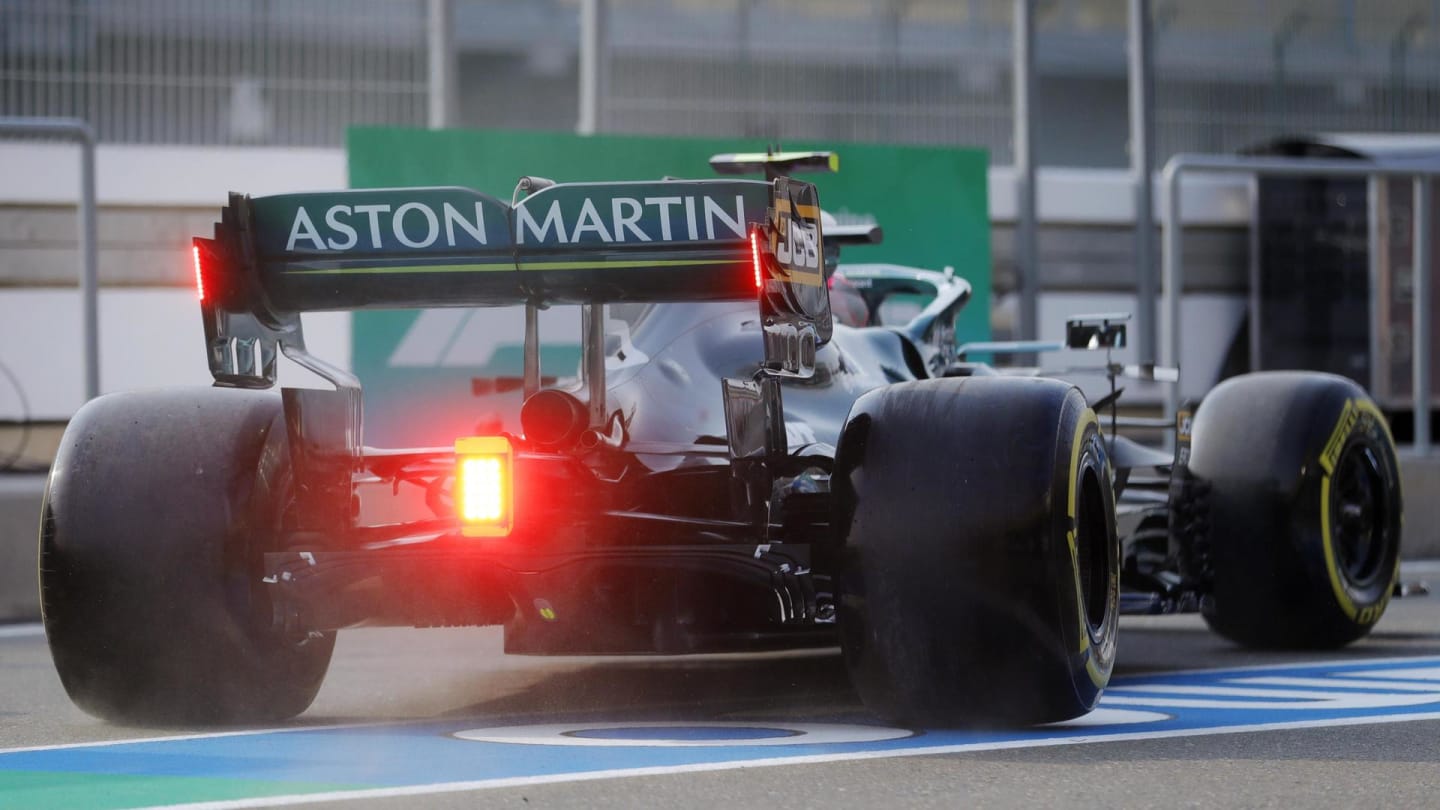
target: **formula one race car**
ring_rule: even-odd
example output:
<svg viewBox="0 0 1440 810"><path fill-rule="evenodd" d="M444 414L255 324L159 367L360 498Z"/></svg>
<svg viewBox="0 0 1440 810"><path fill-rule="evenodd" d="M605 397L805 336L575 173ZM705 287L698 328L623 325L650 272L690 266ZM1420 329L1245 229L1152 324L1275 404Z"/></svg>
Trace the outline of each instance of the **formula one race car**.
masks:
<svg viewBox="0 0 1440 810"><path fill-rule="evenodd" d="M1093 709L1113 670L1119 613L1200 610L1218 633L1245 645L1333 647L1363 636L1383 613L1397 573L1401 501L1395 454L1384 420L1362 390L1344 378L1302 373L1257 374L1226 381L1179 423L1175 454L1156 451L1103 428L1116 394L1091 403L1070 383L966 361L1000 346L957 346L953 323L971 288L953 274L870 266L836 274L840 247L879 239L878 227L826 227L815 188L786 175L836 166L829 153L718 156L712 163L727 174L764 172L768 179L563 184L526 176L511 203L459 187L231 197L212 238L194 240L194 265L215 388L106 395L84 406L69 425L49 480L40 538L44 627L68 695L87 712L119 722L231 723L289 717L305 710L322 684L337 630L365 625L503 625L508 653L688 653L837 645L864 704L889 721L930 726L1061 721ZM359 381L306 353L299 313L316 310L497 305L525 306L523 399L517 431L455 438L453 446L381 450L363 445ZM541 384L538 311L555 303L583 311L583 357L575 385ZM1071 321L1067 346L1104 349L1124 343L1124 324L1109 316ZM279 354L333 383L333 389L273 388ZM606 305L625 301L638 316L607 321ZM1157 376L1154 369L1105 366L1112 376Z"/></svg>

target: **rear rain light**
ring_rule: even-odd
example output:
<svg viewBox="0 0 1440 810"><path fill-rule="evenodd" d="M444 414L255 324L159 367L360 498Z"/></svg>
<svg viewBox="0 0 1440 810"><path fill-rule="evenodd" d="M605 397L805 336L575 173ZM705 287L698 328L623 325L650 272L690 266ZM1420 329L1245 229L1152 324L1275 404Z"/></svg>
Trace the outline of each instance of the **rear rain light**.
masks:
<svg viewBox="0 0 1440 810"><path fill-rule="evenodd" d="M508 438L501 436L462 437L455 443L456 465L454 500L462 535L469 537L497 537L509 535L512 526L513 480L512 449Z"/></svg>
<svg viewBox="0 0 1440 810"><path fill-rule="evenodd" d="M752 227L750 231L750 242L754 272L754 277L755 287L757 291L763 290L763 277L762 272L763 268L761 246L760 248L761 230L757 227Z"/></svg>
<svg viewBox="0 0 1440 810"><path fill-rule="evenodd" d="M199 301L204 302L206 297L202 265L201 250L199 245L192 245L193 262L196 288Z"/></svg>

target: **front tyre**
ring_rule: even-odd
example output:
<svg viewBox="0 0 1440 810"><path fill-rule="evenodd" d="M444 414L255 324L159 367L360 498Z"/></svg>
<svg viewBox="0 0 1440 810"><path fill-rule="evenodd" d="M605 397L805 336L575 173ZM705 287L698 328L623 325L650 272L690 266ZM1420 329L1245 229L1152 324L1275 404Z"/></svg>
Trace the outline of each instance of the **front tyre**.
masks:
<svg viewBox="0 0 1440 810"><path fill-rule="evenodd" d="M1399 571L1402 507L1400 478L1394 445L1382 414L1361 388L1345 378L1315 373L1278 372L1243 375L1222 383L1205 398L1195 416L1188 473L1201 483L1197 513L1207 516L1208 526L1196 538L1208 563L1212 595L1201 603L1206 622L1220 635L1244 645L1259 648L1336 648L1369 633L1385 610Z"/></svg>
<svg viewBox="0 0 1440 810"><path fill-rule="evenodd" d="M107 395L84 405L67 426L45 493L40 539L40 573L43 621L56 668L69 697L85 712L110 721L143 725L243 723L281 720L306 710L318 690L333 649L333 635L302 639L289 637L276 628L260 582L262 554L276 547L283 516L294 496L279 397L269 393L201 389Z"/></svg>
<svg viewBox="0 0 1440 810"><path fill-rule="evenodd" d="M900 384L870 392L856 401L841 436L833 478L842 555L839 620L842 645L853 682L867 706L890 721L919 726L1013 725L1061 721L1093 710L1114 666L1119 594L1119 551L1109 459L1095 416L1076 388L1051 380L969 377Z"/></svg>

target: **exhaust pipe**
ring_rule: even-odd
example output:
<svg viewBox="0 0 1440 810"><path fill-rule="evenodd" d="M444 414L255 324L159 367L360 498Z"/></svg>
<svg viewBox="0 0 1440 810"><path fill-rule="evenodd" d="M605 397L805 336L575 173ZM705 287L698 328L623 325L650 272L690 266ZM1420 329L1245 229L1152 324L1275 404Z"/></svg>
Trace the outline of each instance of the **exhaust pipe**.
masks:
<svg viewBox="0 0 1440 810"><path fill-rule="evenodd" d="M527 440L544 449L553 450L568 450L583 440L583 434L587 432L588 414L586 406L572 394L558 389L545 389L535 393L525 400L519 414L522 431Z"/></svg>

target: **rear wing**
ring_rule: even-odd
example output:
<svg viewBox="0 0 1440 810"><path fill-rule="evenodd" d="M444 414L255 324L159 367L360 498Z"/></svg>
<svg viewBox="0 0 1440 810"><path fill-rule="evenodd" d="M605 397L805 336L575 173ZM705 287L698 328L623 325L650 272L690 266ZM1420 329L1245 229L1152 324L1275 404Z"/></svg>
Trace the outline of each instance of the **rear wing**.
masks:
<svg viewBox="0 0 1440 810"><path fill-rule="evenodd" d="M830 317L819 258L824 255L814 186L782 177L772 181L726 180L556 184L513 204L464 188L407 188L278 195L255 198L232 194L212 237L194 239L195 269L213 375L218 384L264 388L274 384L276 350L304 355L298 314L305 311L464 306L577 304L760 299L762 312L787 327L788 367L807 365L793 338L808 329L820 343L829 338Z"/></svg>
<svg viewBox="0 0 1440 810"><path fill-rule="evenodd" d="M365 190L252 198L233 194L212 239L197 239L206 294L217 307L272 316L318 310L499 305L538 301L553 303L684 300L746 297L755 294L747 242L749 229L764 222L771 195L771 185L754 180L554 185L512 205L463 187Z"/></svg>

